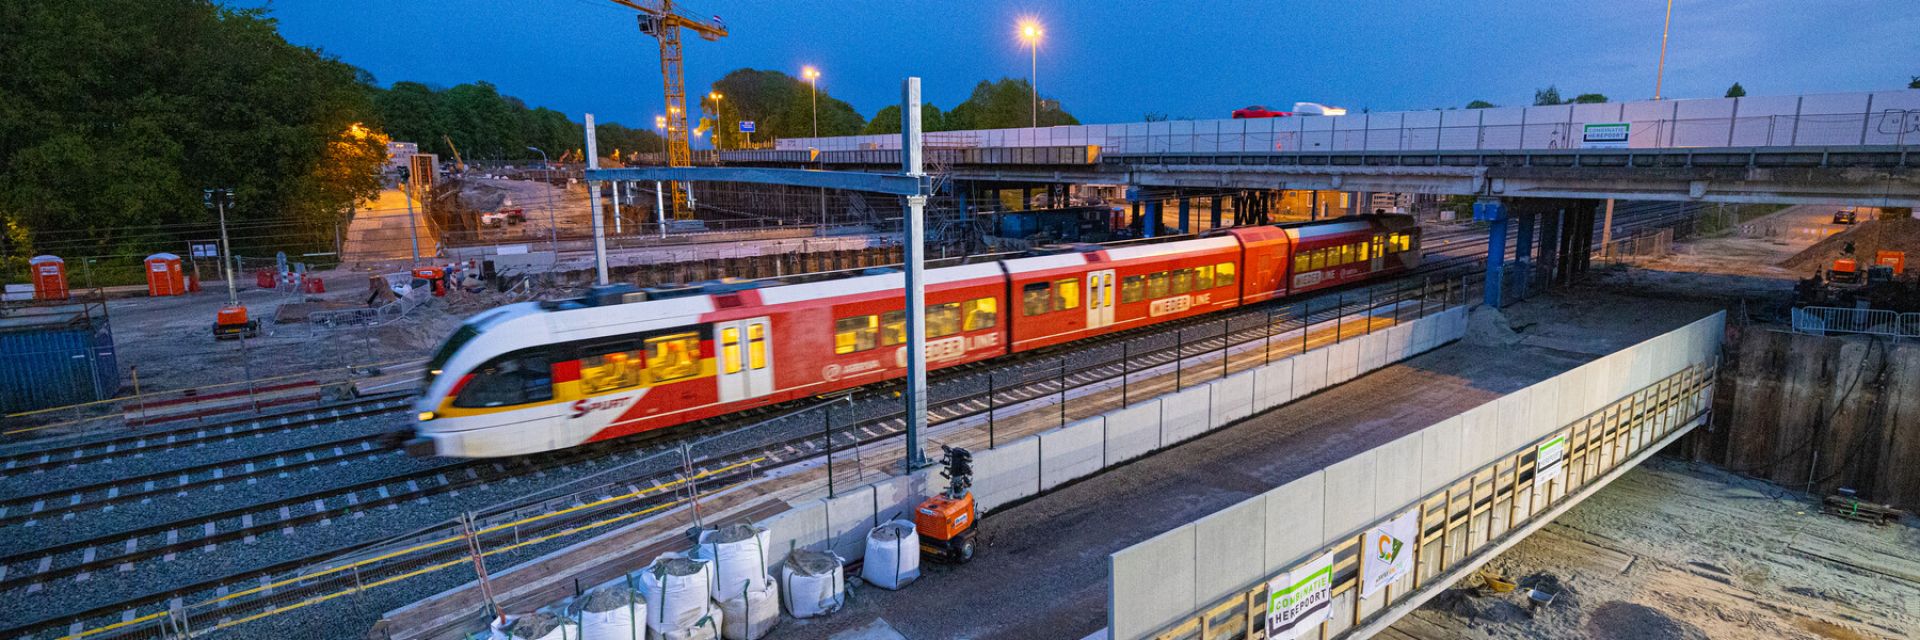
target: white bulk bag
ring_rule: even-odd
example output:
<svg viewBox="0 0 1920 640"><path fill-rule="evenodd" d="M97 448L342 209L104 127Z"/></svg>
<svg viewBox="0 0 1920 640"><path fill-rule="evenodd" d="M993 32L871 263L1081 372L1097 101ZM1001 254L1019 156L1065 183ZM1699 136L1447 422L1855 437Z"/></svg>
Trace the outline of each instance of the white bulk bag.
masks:
<svg viewBox="0 0 1920 640"><path fill-rule="evenodd" d="M520 618L506 629L514 640L576 640L580 639L578 623L551 612L541 611Z"/></svg>
<svg viewBox="0 0 1920 640"><path fill-rule="evenodd" d="M580 640L640 640L645 637L643 629L647 609L645 599L630 584L620 583L600 587L589 591L574 604L573 615L580 623Z"/></svg>
<svg viewBox="0 0 1920 640"><path fill-rule="evenodd" d="M636 576L642 594L648 604L646 627L661 633L682 630L693 626L704 616L711 612L709 589L712 568L710 563L693 559L682 553L664 553Z"/></svg>
<svg viewBox="0 0 1920 640"><path fill-rule="evenodd" d="M770 581L766 573L771 537L767 529L744 523L740 523L702 532L693 556L699 559L711 561L714 567L714 579L711 584L711 596L717 601L738 597L742 590L755 591L763 589Z"/></svg>
<svg viewBox="0 0 1920 640"><path fill-rule="evenodd" d="M685 628L663 632L650 629L648 637L652 640L720 640L723 614L718 608L712 608L709 614L702 617L693 624Z"/></svg>
<svg viewBox="0 0 1920 640"><path fill-rule="evenodd" d="M723 614L722 636L727 640L758 640L766 636L780 620L779 586L769 581L762 589L745 591L731 598L721 600L719 607Z"/></svg>
<svg viewBox="0 0 1920 640"><path fill-rule="evenodd" d="M909 520L894 520L871 530L867 536L862 577L868 582L887 590L897 590L914 581L919 575L920 552L918 538L914 523Z"/></svg>
<svg viewBox="0 0 1920 640"><path fill-rule="evenodd" d="M509 615L492 616L489 609L489 631L488 640L510 640L509 628L518 620L519 616Z"/></svg>
<svg viewBox="0 0 1920 640"><path fill-rule="evenodd" d="M792 551L782 566L781 590L786 599L787 611L796 618L808 618L838 611L845 603L844 561L836 554L803 550Z"/></svg>

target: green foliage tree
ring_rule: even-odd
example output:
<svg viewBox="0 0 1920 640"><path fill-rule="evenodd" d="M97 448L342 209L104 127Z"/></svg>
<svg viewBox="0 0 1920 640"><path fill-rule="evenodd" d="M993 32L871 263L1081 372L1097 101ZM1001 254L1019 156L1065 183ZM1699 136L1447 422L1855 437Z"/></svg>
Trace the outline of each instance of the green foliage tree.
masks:
<svg viewBox="0 0 1920 640"><path fill-rule="evenodd" d="M82 3L22 2L0 8L0 33L8 34L0 48L0 221L46 250L74 259L85 255L138 257L162 248L176 248L178 225L203 225L213 216L200 204L203 187L233 187L237 196L228 219L273 229L272 234L241 234L236 251L262 246L247 236L272 235L274 249L330 244L333 228L356 198L370 197L378 188L378 164L385 158L380 136L348 134L372 111L364 72L313 50L286 43L264 10L227 7L211 2L153 2L149 0L93 0Z"/></svg>
<svg viewBox="0 0 1920 640"><path fill-rule="evenodd" d="M1587 93L1578 95L1570 102L1574 104L1603 104L1608 102L1608 98L1605 95L1597 93Z"/></svg>
<svg viewBox="0 0 1920 640"><path fill-rule="evenodd" d="M1562 100L1556 86L1551 85L1543 89L1536 90L1533 102L1534 106L1547 106L1561 104Z"/></svg>
<svg viewBox="0 0 1920 640"><path fill-rule="evenodd" d="M976 85L968 99L956 106L946 114L946 126L953 130L1019 128L1032 126L1032 86L1026 80L1003 78L998 81L982 81ZM1038 116L1040 126L1078 125L1079 121L1075 117L1063 110L1058 101L1042 97L1040 102Z"/></svg>
<svg viewBox="0 0 1920 640"><path fill-rule="evenodd" d="M1910 82L1908 86L1909 89L1920 89L1920 75L1912 76Z"/></svg>
<svg viewBox="0 0 1920 640"><path fill-rule="evenodd" d="M416 142L422 151L452 159L452 150L445 145L450 139L465 160L521 160L537 156L526 147L536 147L557 158L564 150L584 147L584 126L552 108L528 108L522 100L499 93L496 87L486 82L459 85L439 91L420 83L402 81L385 90L371 89L379 126L395 140ZM603 153L664 150L664 140L651 130L626 127L616 123L598 123L595 136Z"/></svg>
<svg viewBox="0 0 1920 640"><path fill-rule="evenodd" d="M714 140L724 148L736 148L745 138L736 125L742 119L756 121L755 142L768 142L778 138L811 137L814 125L813 88L806 82L775 70L735 69L711 85L711 90L723 96ZM857 135L865 128L866 121L850 104L833 97L823 86L818 95L818 129L821 136ZM705 109L713 109L709 101Z"/></svg>
<svg viewBox="0 0 1920 640"><path fill-rule="evenodd" d="M890 104L880 109L866 124L862 131L863 135L888 134L899 133L901 128L900 106ZM921 106L923 132L945 131L950 129L945 128L945 114L935 105L925 102Z"/></svg>
<svg viewBox="0 0 1920 640"><path fill-rule="evenodd" d="M1498 106L1485 100L1475 100L1468 103L1465 108L1470 109L1479 109L1494 108Z"/></svg>
<svg viewBox="0 0 1920 640"><path fill-rule="evenodd" d="M1724 97L1729 98L1738 98L1747 96L1747 92L1739 82L1736 82L1729 87L1725 93Z"/></svg>

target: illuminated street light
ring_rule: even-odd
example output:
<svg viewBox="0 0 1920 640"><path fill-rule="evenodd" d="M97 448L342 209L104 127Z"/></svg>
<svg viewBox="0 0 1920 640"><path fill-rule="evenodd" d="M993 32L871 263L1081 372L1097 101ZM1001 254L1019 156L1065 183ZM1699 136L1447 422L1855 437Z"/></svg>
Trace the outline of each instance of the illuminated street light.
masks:
<svg viewBox="0 0 1920 640"><path fill-rule="evenodd" d="M708 97L714 103L715 123L715 149L718 150L720 141L721 134L724 124L724 115L721 102L723 95L717 92L709 92Z"/></svg>
<svg viewBox="0 0 1920 640"><path fill-rule="evenodd" d="M1032 90L1032 104L1031 108L1032 126L1037 129L1038 94L1037 87L1037 48L1044 31L1036 19L1030 18L1021 19L1019 34L1022 40L1026 42L1031 51L1030 86Z"/></svg>
<svg viewBox="0 0 1920 640"><path fill-rule="evenodd" d="M810 65L803 68L803 75L812 87L812 110L813 130L812 135L817 138L819 136L818 125L817 96L818 92L817 83L820 74L817 69Z"/></svg>
<svg viewBox="0 0 1920 640"><path fill-rule="evenodd" d="M666 129L666 117L661 115L656 115L655 122L657 128L662 129Z"/></svg>

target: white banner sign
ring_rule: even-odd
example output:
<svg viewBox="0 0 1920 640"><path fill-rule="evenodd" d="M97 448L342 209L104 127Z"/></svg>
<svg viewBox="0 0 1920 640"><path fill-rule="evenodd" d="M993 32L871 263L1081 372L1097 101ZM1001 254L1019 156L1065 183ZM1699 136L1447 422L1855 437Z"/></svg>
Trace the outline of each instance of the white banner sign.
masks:
<svg viewBox="0 0 1920 640"><path fill-rule="evenodd" d="M1382 588L1397 581L1412 571L1416 537L1418 533L1417 508L1408 511L1387 522L1372 528L1365 539L1366 546L1361 549L1362 571L1362 597L1369 597Z"/></svg>
<svg viewBox="0 0 1920 640"><path fill-rule="evenodd" d="M1563 476L1567 442L1565 436L1560 436L1552 439L1542 444L1537 447L1534 480L1535 487L1544 489L1550 481L1559 479Z"/></svg>
<svg viewBox="0 0 1920 640"><path fill-rule="evenodd" d="M1291 571L1282 574L1269 582L1269 607L1267 617L1267 639L1272 640L1287 640L1305 635L1330 618L1330 595L1334 554L1329 552Z"/></svg>
<svg viewBox="0 0 1920 640"><path fill-rule="evenodd" d="M1600 148L1628 148L1630 144L1630 131L1631 123L1625 122L1613 123L1588 123L1583 125L1581 144L1581 148L1593 149Z"/></svg>

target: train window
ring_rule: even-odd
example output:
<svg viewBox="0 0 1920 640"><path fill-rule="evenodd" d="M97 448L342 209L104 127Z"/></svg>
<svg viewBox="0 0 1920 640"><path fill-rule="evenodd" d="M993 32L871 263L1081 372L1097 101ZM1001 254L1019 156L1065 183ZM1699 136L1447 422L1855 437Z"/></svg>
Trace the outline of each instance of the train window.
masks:
<svg viewBox="0 0 1920 640"><path fill-rule="evenodd" d="M835 325L835 354L845 354L868 350L874 348L878 322L876 316L868 315L837 319Z"/></svg>
<svg viewBox="0 0 1920 640"><path fill-rule="evenodd" d="M1324 269L1327 265L1326 260L1328 252L1324 249L1316 249L1310 252L1310 270L1319 270Z"/></svg>
<svg viewBox="0 0 1920 640"><path fill-rule="evenodd" d="M1180 295L1185 294L1192 290L1194 275L1192 269L1179 269L1171 272L1171 295Z"/></svg>
<svg viewBox="0 0 1920 640"><path fill-rule="evenodd" d="M1310 257L1309 252L1300 252L1295 254L1294 259L1294 265L1293 272L1300 273L1310 271Z"/></svg>
<svg viewBox="0 0 1920 640"><path fill-rule="evenodd" d="M1372 245L1368 243L1361 243L1357 245L1357 251L1356 256L1358 260L1363 262L1371 259L1373 254Z"/></svg>
<svg viewBox="0 0 1920 640"><path fill-rule="evenodd" d="M523 355L502 358L484 365L473 374L473 378L463 387L453 403L454 407L471 408L509 406L549 400L553 397L549 358L544 355Z"/></svg>
<svg viewBox="0 0 1920 640"><path fill-rule="evenodd" d="M757 322L748 325L748 367L756 370L765 368L766 364L765 324Z"/></svg>
<svg viewBox="0 0 1920 640"><path fill-rule="evenodd" d="M616 350L582 357L580 362L581 380L585 392L590 394L639 385L645 369L640 352Z"/></svg>
<svg viewBox="0 0 1920 640"><path fill-rule="evenodd" d="M1042 282L1023 285L1022 293L1023 316L1035 316L1051 311L1053 294L1051 284Z"/></svg>
<svg viewBox="0 0 1920 640"><path fill-rule="evenodd" d="M1195 273L1194 286L1195 290L1207 290L1214 287L1214 266L1207 265L1196 268Z"/></svg>
<svg viewBox="0 0 1920 640"><path fill-rule="evenodd" d="M1080 281L1075 278L1054 281L1053 310L1057 311L1074 309L1079 307L1080 293Z"/></svg>
<svg viewBox="0 0 1920 640"><path fill-rule="evenodd" d="M962 305L964 324L964 330L971 331L993 328L997 325L997 300L992 297L975 299L967 301Z"/></svg>
<svg viewBox="0 0 1920 640"><path fill-rule="evenodd" d="M1410 251L1413 247L1413 235L1408 233L1395 234L1396 239L1396 243L1400 251Z"/></svg>
<svg viewBox="0 0 1920 640"><path fill-rule="evenodd" d="M1103 298L1102 303L1103 307L1112 307L1114 303L1114 296L1113 275L1109 273L1101 276L1104 279L1102 289Z"/></svg>
<svg viewBox="0 0 1920 640"><path fill-rule="evenodd" d="M1168 272L1156 272L1149 275L1147 281L1146 294L1148 299L1159 299L1168 296Z"/></svg>
<svg viewBox="0 0 1920 640"><path fill-rule="evenodd" d="M463 323L439 348L430 359L425 370L426 376L424 385L430 385L434 378L439 375L444 367L461 347L480 335L480 331L472 325Z"/></svg>
<svg viewBox="0 0 1920 640"><path fill-rule="evenodd" d="M881 314L880 319L880 332L879 337L881 346L890 346L904 343L906 338L906 324L904 311L892 311Z"/></svg>
<svg viewBox="0 0 1920 640"><path fill-rule="evenodd" d="M928 306L927 311L926 322L927 336L931 339L944 337L959 333L962 325L960 303L955 302Z"/></svg>
<svg viewBox="0 0 1920 640"><path fill-rule="evenodd" d="M1125 276L1122 281L1121 292L1121 301L1125 303L1134 303L1142 301L1145 297L1146 279L1142 276Z"/></svg>
<svg viewBox="0 0 1920 640"><path fill-rule="evenodd" d="M660 383L694 377L700 373L700 340L698 334L689 332L646 339L645 344L648 369L652 383Z"/></svg>
<svg viewBox="0 0 1920 640"><path fill-rule="evenodd" d="M728 327L721 330L721 345L720 354L723 369L725 373L738 373L742 368L740 352L740 335L737 327Z"/></svg>
<svg viewBox="0 0 1920 640"><path fill-rule="evenodd" d="M1232 286L1235 282L1235 276L1236 264L1229 262L1224 262L1216 266L1215 286Z"/></svg>

